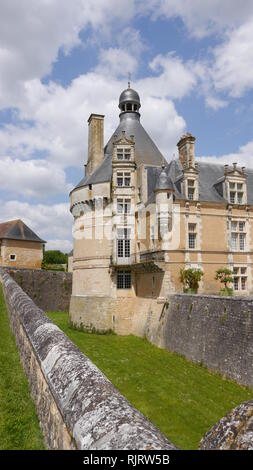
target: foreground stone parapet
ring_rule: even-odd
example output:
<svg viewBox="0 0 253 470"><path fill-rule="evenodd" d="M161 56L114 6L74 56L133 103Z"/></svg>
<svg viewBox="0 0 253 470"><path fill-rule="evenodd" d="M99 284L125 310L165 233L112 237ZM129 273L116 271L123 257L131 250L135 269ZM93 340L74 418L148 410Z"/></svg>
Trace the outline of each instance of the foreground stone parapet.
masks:
<svg viewBox="0 0 253 470"><path fill-rule="evenodd" d="M253 450L253 399L240 405L230 412L216 424L211 429L202 439L200 443L200 450Z"/></svg>
<svg viewBox="0 0 253 470"><path fill-rule="evenodd" d="M31 387L31 393L34 400L47 445L49 449L98 449L102 450L119 449L159 449L172 450L176 448L154 425L132 406L114 387L104 375L64 334L61 330L46 317L43 311L39 309L7 273L0 269L5 298L13 331L15 335L22 362Z"/></svg>

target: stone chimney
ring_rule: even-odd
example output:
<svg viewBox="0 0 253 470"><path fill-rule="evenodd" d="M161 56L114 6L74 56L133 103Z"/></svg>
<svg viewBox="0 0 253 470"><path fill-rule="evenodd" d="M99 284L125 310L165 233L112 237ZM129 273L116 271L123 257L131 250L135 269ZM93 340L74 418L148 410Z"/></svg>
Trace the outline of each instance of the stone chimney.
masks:
<svg viewBox="0 0 253 470"><path fill-rule="evenodd" d="M185 133L187 134L183 135L177 144L178 149L179 153L179 158L184 169L185 168L189 168L189 166L191 166L195 167L195 137L190 134L191 133Z"/></svg>
<svg viewBox="0 0 253 470"><path fill-rule="evenodd" d="M86 168L86 174L87 176L94 172L96 168L100 165L104 157L104 115L91 114L88 120L88 158Z"/></svg>

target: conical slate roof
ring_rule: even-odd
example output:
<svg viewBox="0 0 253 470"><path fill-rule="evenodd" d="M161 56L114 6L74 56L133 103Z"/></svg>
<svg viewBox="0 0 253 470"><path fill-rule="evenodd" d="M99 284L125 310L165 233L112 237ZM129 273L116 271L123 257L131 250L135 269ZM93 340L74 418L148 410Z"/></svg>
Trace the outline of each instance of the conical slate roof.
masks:
<svg viewBox="0 0 253 470"><path fill-rule="evenodd" d="M135 157L137 166L143 164L150 166L160 167L164 164L167 165L167 162L151 138L140 123L140 115L138 111L129 111L121 112L119 125L109 140L104 149L104 159L97 169L90 175L84 177L74 189L93 184L109 181L111 180L112 172L112 160L114 135L120 138L124 130L126 138L130 139L130 136L134 136L135 148ZM135 90L128 88L121 93L119 101L120 106L124 102L131 102L134 104L138 102L140 108L140 99L138 94Z"/></svg>
<svg viewBox="0 0 253 470"><path fill-rule="evenodd" d="M112 155L113 149L113 144L114 134L115 134L120 138L122 134L122 130L126 132L126 136L128 139L132 135L134 136L135 148L135 156L137 165L143 163L147 165L161 166L165 161L163 156L151 138L140 123L140 119L138 113L131 112L127 112L122 114L120 119L120 123L115 132L107 144L105 148L105 155Z"/></svg>
<svg viewBox="0 0 253 470"><path fill-rule="evenodd" d="M157 179L154 191L163 190L174 190L174 186L170 176L168 176L165 169L165 165L162 165L162 169L158 178Z"/></svg>

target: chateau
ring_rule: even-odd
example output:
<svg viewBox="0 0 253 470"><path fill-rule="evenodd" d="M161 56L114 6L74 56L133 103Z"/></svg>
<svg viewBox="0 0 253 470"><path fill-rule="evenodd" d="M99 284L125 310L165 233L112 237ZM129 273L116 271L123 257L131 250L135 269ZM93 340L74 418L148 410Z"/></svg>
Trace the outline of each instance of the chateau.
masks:
<svg viewBox="0 0 253 470"><path fill-rule="evenodd" d="M189 267L200 268L204 274L200 283L199 293L218 294L221 285L215 279L216 269L223 267L229 267L234 273L234 290L236 295L248 295L253 292L252 277L252 255L253 171L240 168L234 162L233 167L195 161L195 138L188 132L178 142L178 159L167 161L140 123L140 96L129 86L119 97L120 119L118 127L104 148L104 115L93 114L89 117L88 160L85 166L85 176L71 192L71 210L74 220L73 287L70 309L70 316L73 323L100 329L113 329L121 334L130 333L134 322L136 332L145 315L156 315L163 311L166 299L171 293L182 292L182 285L179 279L180 269Z"/></svg>

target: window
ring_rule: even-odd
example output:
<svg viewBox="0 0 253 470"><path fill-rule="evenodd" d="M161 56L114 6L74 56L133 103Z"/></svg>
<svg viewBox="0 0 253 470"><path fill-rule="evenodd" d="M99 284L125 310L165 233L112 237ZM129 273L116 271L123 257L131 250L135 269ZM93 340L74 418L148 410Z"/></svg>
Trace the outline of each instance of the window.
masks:
<svg viewBox="0 0 253 470"><path fill-rule="evenodd" d="M120 214L130 214L131 202L131 200L129 199L125 199L121 198L123 199L117 199L117 213Z"/></svg>
<svg viewBox="0 0 253 470"><path fill-rule="evenodd" d="M10 254L9 257L10 261L15 261L16 259L16 254Z"/></svg>
<svg viewBox="0 0 253 470"><path fill-rule="evenodd" d="M237 291L246 291L247 289L247 268L245 267L234 267L233 271L234 279L234 290Z"/></svg>
<svg viewBox="0 0 253 470"><path fill-rule="evenodd" d="M246 237L245 228L245 222L239 221L240 222L235 221L231 221L231 249L235 251L237 250L244 251L245 249L245 241Z"/></svg>
<svg viewBox="0 0 253 470"><path fill-rule="evenodd" d="M131 287L131 271L118 271L117 274L117 288L120 289L130 289Z"/></svg>
<svg viewBox="0 0 253 470"><path fill-rule="evenodd" d="M189 249L196 249L196 234L197 236L196 229L196 224L190 223L188 225L188 241Z"/></svg>
<svg viewBox="0 0 253 470"><path fill-rule="evenodd" d="M130 258L130 229L126 228L121 228L117 230L117 254L118 258Z"/></svg>
<svg viewBox="0 0 253 470"><path fill-rule="evenodd" d="M229 185L229 197L230 203L235 204L243 204L243 194L244 196L243 189L243 183L230 182Z"/></svg>
<svg viewBox="0 0 253 470"><path fill-rule="evenodd" d="M239 235L239 247L240 251L244 251L245 247L245 235L241 233Z"/></svg>
<svg viewBox="0 0 253 470"><path fill-rule="evenodd" d="M231 203L235 203L235 194L237 193L233 192L230 192L230 201Z"/></svg>
<svg viewBox="0 0 253 470"><path fill-rule="evenodd" d="M189 179L187 180L188 188L188 199L190 200L194 200L194 195L195 191L194 184L195 186L195 181L191 179Z"/></svg>
<svg viewBox="0 0 253 470"><path fill-rule="evenodd" d="M130 174L131 173L124 173L124 185L128 187L130 186L131 179Z"/></svg>
<svg viewBox="0 0 253 470"><path fill-rule="evenodd" d="M194 200L194 189L192 188L188 188L188 199L190 200Z"/></svg>
<svg viewBox="0 0 253 470"><path fill-rule="evenodd" d="M130 160L131 154L131 149L129 148L117 148L117 159L120 160Z"/></svg>
<svg viewBox="0 0 253 470"><path fill-rule="evenodd" d="M237 200L238 204L242 204L243 198L243 193L242 192L238 192L237 195Z"/></svg>
<svg viewBox="0 0 253 470"><path fill-rule="evenodd" d="M123 173L121 172L122 173L117 173L117 186L121 186L119 187L123 186Z"/></svg>
<svg viewBox="0 0 253 470"><path fill-rule="evenodd" d="M129 187L131 182L131 176L130 172L117 172L117 186L121 186L119 187L125 186Z"/></svg>

